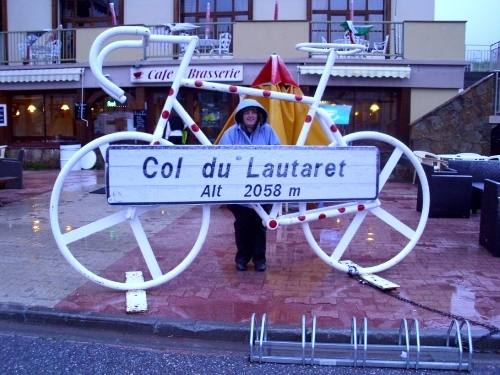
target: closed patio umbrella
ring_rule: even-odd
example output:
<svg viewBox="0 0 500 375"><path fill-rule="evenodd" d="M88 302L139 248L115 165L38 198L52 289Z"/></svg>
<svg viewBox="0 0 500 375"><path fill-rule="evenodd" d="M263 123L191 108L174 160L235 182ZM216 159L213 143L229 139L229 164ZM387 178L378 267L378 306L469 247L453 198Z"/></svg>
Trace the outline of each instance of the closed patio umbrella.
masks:
<svg viewBox="0 0 500 375"><path fill-rule="evenodd" d="M284 145L294 145L297 141L301 129L309 109L307 104L265 98L261 97L245 96L245 98L251 98L257 100L268 111L269 117L268 121L275 131ZM292 77L289 71L281 58L277 55L272 55L254 81L251 86L261 89L298 95L303 95L298 85ZM305 143L307 145L327 145L330 143L317 120L314 120ZM234 111L215 142L217 144L225 130L235 123Z"/></svg>

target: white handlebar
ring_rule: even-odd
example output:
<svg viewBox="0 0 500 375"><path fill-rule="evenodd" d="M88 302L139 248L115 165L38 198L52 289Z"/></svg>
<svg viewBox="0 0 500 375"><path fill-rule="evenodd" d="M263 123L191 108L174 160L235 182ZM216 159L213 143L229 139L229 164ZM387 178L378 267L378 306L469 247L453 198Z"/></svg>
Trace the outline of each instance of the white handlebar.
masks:
<svg viewBox="0 0 500 375"><path fill-rule="evenodd" d="M157 43L179 43L192 44L193 39L198 39L198 36L183 36L161 35L152 34L148 28L140 26L121 26L109 29L100 34L95 40L90 50L89 57L89 62L91 70L101 86L103 90L121 103L126 102L126 97L123 90L104 76L102 72L102 66L107 55L115 49L124 48L146 48L150 42ZM101 48L108 39L114 37L123 35L136 36L141 36L142 40L122 40L111 42L101 50Z"/></svg>
<svg viewBox="0 0 500 375"><path fill-rule="evenodd" d="M349 55L365 51L365 46L357 44L351 44L329 43L301 43L296 45L295 49L305 52L320 53L327 54L334 50L339 55Z"/></svg>

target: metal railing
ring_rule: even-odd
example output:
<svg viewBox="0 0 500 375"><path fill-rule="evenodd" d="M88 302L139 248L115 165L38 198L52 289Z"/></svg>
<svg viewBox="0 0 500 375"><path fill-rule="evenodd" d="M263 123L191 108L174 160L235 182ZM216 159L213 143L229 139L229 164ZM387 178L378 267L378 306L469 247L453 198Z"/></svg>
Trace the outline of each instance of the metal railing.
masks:
<svg viewBox="0 0 500 375"><path fill-rule="evenodd" d="M490 71L493 71L500 70L500 41L495 43L490 46Z"/></svg>
<svg viewBox="0 0 500 375"><path fill-rule="evenodd" d="M496 70L495 73L495 84L494 103L494 111L493 115L498 116L500 116L500 70Z"/></svg>
<svg viewBox="0 0 500 375"><path fill-rule="evenodd" d="M369 42L369 47L366 54L370 55L374 47L374 43L380 43L384 41L386 35L390 35L386 52L383 56L387 58L404 58L403 27L403 23L399 22L379 21L381 22L355 21L354 26L366 27L372 26L369 32L361 37ZM310 24L310 41L314 43L319 43L324 42L333 43L337 40L345 38L346 28L340 23L336 21L320 22L312 21Z"/></svg>
<svg viewBox="0 0 500 375"><path fill-rule="evenodd" d="M475 72L492 72L496 70L500 70L500 41L489 46L487 45L466 45L466 53L465 60L469 62L469 66L466 67L466 71Z"/></svg>
<svg viewBox="0 0 500 375"><path fill-rule="evenodd" d="M41 30L29 31L7 32L0 32L0 63L3 65L35 65L56 64L64 62L75 62L75 50L76 46L75 33L75 29L58 29L56 30Z"/></svg>
<svg viewBox="0 0 500 375"><path fill-rule="evenodd" d="M193 28L187 28L183 30L177 30L171 31L170 26L164 24L154 25L145 25L153 34L167 35L171 33L177 35L183 34L190 35L197 35L200 39L199 44L194 57L214 57L213 50L219 48L218 43L220 36L224 33L229 33L232 37L233 33L233 22L219 22L217 23L211 23L207 24L203 23L195 24ZM177 58L183 55L182 50L182 46L168 44L152 43L144 50L144 59L165 58ZM232 57L232 47L233 41L231 41L228 52L223 54L226 57Z"/></svg>

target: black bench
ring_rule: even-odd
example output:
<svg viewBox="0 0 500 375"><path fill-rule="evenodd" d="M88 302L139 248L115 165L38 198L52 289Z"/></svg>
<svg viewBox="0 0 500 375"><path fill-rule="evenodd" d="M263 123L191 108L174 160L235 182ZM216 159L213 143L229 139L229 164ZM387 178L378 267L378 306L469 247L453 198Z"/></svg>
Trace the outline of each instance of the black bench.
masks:
<svg viewBox="0 0 500 375"><path fill-rule="evenodd" d="M6 177L0 177L0 189L4 189L7 183L15 181L19 180L18 179L18 177L8 176L4 176ZM3 207L4 205L2 201L0 199L0 207Z"/></svg>
<svg viewBox="0 0 500 375"><path fill-rule="evenodd" d="M481 209L480 226L479 243L486 248L496 257L500 257L500 182L487 179L484 182L484 189Z"/></svg>
<svg viewBox="0 0 500 375"><path fill-rule="evenodd" d="M470 198L472 190L472 177L470 176L457 174L457 172L448 170L442 171L435 171L434 166L421 163L428 181L430 197L429 218L470 218ZM420 212L422 211L423 196L421 187L419 183L417 197L417 206L416 210Z"/></svg>

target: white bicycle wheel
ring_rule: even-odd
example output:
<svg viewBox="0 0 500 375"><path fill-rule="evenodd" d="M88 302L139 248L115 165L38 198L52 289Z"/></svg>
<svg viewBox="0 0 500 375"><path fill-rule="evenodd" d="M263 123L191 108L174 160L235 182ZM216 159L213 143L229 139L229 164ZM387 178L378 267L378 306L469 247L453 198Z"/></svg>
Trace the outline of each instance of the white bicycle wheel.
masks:
<svg viewBox="0 0 500 375"><path fill-rule="evenodd" d="M55 182L50 201L50 216L52 232L60 251L73 268L92 281L110 288L120 290L146 289L160 285L174 278L187 268L198 254L206 238L210 219L210 206L110 206L106 203L106 195L91 193L70 187L87 171L72 171L73 167L94 150L99 149L104 156L105 150L112 142L135 141L152 142L154 139L152 134L133 132L121 132L104 136L89 143L77 151L64 166ZM201 210L201 219L194 219L186 231L193 236L185 236L186 232L174 234L170 232L165 236L182 236L182 241L175 238L161 239L161 247L155 255L150 240L153 234L162 233L168 223L190 210ZM126 271L144 271L145 282L124 283ZM170 145L168 141L161 139L159 144ZM168 248L164 249L167 241Z"/></svg>
<svg viewBox="0 0 500 375"><path fill-rule="evenodd" d="M393 137L377 132L361 132L350 134L344 137L345 142L354 145L383 145L384 155L387 154L379 175L379 198L375 201L344 202L346 207L358 207L353 215L338 216L325 220L301 223L305 235L310 245L318 256L328 264L342 271L363 274L376 273L387 269L401 261L414 247L420 238L427 222L429 207L429 192L427 180L424 172L418 160L407 146ZM409 163L417 172L422 191L422 209L420 213L416 211L414 206L404 208L406 212L399 211L390 206L391 197L384 196L383 188L399 162ZM375 251L374 246L382 246L377 243L378 238L383 245L385 250L380 252L380 247ZM301 213L305 213L305 204L301 204L299 208ZM355 270L349 267L351 262L357 265ZM397 215L402 215L406 219L398 219Z"/></svg>

